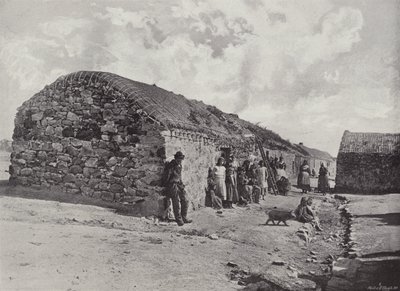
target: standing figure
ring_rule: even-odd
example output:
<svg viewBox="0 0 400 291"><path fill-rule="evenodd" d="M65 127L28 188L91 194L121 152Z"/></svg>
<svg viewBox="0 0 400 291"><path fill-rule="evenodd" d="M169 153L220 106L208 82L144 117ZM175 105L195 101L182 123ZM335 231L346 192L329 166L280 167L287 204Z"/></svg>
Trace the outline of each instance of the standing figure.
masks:
<svg viewBox="0 0 400 291"><path fill-rule="evenodd" d="M211 207L215 209L221 209L222 207L222 201L219 196L218 198L215 194L215 192L216 186L212 168L209 168L207 180L206 197L206 201L205 206L207 207Z"/></svg>
<svg viewBox="0 0 400 291"><path fill-rule="evenodd" d="M286 172L281 163L278 167L277 172L277 182L276 182L279 193L285 196L287 195L288 191L290 191L290 183Z"/></svg>
<svg viewBox="0 0 400 291"><path fill-rule="evenodd" d="M269 186L270 186L269 189L270 190L272 189L271 184L272 186L272 178L274 178L276 182L277 180L277 164L278 160L276 157L273 159L271 158L270 166L271 170L271 176L273 176L274 177L270 177Z"/></svg>
<svg viewBox="0 0 400 291"><path fill-rule="evenodd" d="M259 167L257 170L257 174L258 184L260 188L261 193L260 193L263 200L265 200L265 197L268 190L268 172L265 164L264 161L260 161L259 163Z"/></svg>
<svg viewBox="0 0 400 291"><path fill-rule="evenodd" d="M215 192L216 196L218 196L222 201L224 206L225 203L226 204L227 195L226 190L226 182L225 184L226 176L226 169L224 166L225 159L221 157L217 160L217 165L214 167L213 172L214 180L216 185Z"/></svg>
<svg viewBox="0 0 400 291"><path fill-rule="evenodd" d="M251 185L252 187L251 198L251 202L259 203L260 195L261 190L258 184L257 174L257 170L258 168L257 163L253 163L250 167L248 172L247 175L249 179L248 185Z"/></svg>
<svg viewBox="0 0 400 291"><path fill-rule="evenodd" d="M185 186L182 181L182 162L185 157L181 151L179 151L174 155L174 159L168 164L166 180L166 191L167 197L171 199L174 213L175 219L178 225L181 226L185 223L190 223L193 221L187 218L188 208L188 202L187 195L185 190Z"/></svg>
<svg viewBox="0 0 400 291"><path fill-rule="evenodd" d="M248 183L248 179L243 168L244 167L238 167L237 182L238 188L237 186L239 197L239 204L243 205L247 205L250 200L250 193L249 187L251 188L252 187L247 185Z"/></svg>
<svg viewBox="0 0 400 291"><path fill-rule="evenodd" d="M328 190L330 189L329 184L328 171L326 167L325 167L323 163L322 162L319 170L318 185L318 190L325 195Z"/></svg>
<svg viewBox="0 0 400 291"><path fill-rule="evenodd" d="M311 191L310 182L310 177L311 171L309 166L307 160L304 160L303 164L300 167L297 184L302 190L302 193L307 193L307 191Z"/></svg>
<svg viewBox="0 0 400 291"><path fill-rule="evenodd" d="M232 205L233 203L237 203L239 200L237 189L237 185L235 171L231 160L228 160L228 162L226 166L226 187L227 199L226 197L227 208L233 208Z"/></svg>

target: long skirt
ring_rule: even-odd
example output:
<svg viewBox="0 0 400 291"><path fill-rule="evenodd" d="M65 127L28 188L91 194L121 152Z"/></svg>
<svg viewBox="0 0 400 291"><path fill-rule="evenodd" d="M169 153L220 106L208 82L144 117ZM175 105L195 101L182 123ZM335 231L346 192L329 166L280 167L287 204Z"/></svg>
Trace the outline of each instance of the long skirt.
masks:
<svg viewBox="0 0 400 291"><path fill-rule="evenodd" d="M216 177L215 179L216 187L215 192L216 196L222 198L220 199L225 200L227 199L227 195L225 179L223 178Z"/></svg>
<svg viewBox="0 0 400 291"><path fill-rule="evenodd" d="M308 172L303 172L305 171L301 172L300 171L298 178L298 184L299 188L303 189L304 190L310 190L310 177Z"/></svg>
<svg viewBox="0 0 400 291"><path fill-rule="evenodd" d="M226 196L226 200L231 202L236 203L239 201L239 198L237 189L235 185L230 183L226 183L226 191L227 195Z"/></svg>
<svg viewBox="0 0 400 291"><path fill-rule="evenodd" d="M206 207L211 207L215 209L221 209L222 207L222 202L220 198L216 196L214 190L208 190L206 193Z"/></svg>
<svg viewBox="0 0 400 291"><path fill-rule="evenodd" d="M282 178L276 182L279 193L286 196L288 191L290 191L290 187L291 187L289 180L284 177L280 177Z"/></svg>
<svg viewBox="0 0 400 291"><path fill-rule="evenodd" d="M324 193L328 192L330 188L329 185L329 181L328 176L324 175L320 175L318 179L318 189L319 191Z"/></svg>

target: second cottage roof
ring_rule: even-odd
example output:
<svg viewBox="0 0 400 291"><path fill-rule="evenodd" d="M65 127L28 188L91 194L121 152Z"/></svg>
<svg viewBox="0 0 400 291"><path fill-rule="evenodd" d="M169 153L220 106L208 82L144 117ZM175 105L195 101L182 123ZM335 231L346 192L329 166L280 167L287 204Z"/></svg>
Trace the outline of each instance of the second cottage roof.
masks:
<svg viewBox="0 0 400 291"><path fill-rule="evenodd" d="M395 153L400 154L400 133L375 133L355 132L345 131L343 135L340 147L339 152L346 153L352 152L357 153L370 153L393 154Z"/></svg>

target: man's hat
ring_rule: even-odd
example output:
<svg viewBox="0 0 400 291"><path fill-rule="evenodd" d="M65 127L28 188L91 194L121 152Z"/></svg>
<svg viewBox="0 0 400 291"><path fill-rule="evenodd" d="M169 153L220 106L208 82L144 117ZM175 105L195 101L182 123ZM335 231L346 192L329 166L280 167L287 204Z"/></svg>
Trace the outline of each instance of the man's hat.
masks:
<svg viewBox="0 0 400 291"><path fill-rule="evenodd" d="M176 152L175 156L174 154L175 159L184 159L185 155L182 155L184 154L180 151Z"/></svg>

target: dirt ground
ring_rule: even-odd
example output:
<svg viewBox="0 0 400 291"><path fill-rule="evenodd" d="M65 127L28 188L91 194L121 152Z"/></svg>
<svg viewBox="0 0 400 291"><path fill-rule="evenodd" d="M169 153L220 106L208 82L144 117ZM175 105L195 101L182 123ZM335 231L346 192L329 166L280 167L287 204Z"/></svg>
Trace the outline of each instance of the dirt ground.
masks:
<svg viewBox="0 0 400 291"><path fill-rule="evenodd" d="M245 207L237 207L231 210L223 210L222 215L210 208L205 208L189 213L194 223L179 227L174 223L161 222L154 218L140 218L116 214L115 210L96 206L24 198L18 191L8 191L1 185L0 190L0 290L232 290L240 290L247 281L241 277L259 274L284 290L302 290L315 288L315 283L308 279L317 280L329 276L329 266L326 260L329 255L337 256L344 251L340 244L343 240L344 226L341 222L337 201L315 195L314 203L322 223L323 232L315 235L309 244L297 236L296 231L303 225L296 221L288 221L289 226L264 225L267 219L266 210L274 207L292 209L296 207L301 197L300 193L290 192L288 197L268 195L265 201Z"/></svg>

